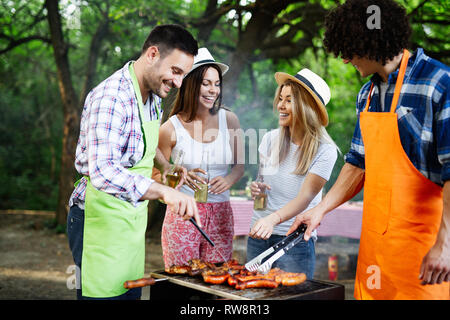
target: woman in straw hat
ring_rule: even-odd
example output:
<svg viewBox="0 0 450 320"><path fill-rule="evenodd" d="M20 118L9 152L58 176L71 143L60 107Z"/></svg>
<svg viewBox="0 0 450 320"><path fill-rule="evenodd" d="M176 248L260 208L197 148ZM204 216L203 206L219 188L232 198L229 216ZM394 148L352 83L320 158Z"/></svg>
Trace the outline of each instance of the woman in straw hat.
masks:
<svg viewBox="0 0 450 320"><path fill-rule="evenodd" d="M325 81L313 72L305 68L294 76L279 71L274 75L278 85L274 98L273 106L279 114L279 128L271 131L264 135L259 147L260 161L264 163L262 174L265 182L252 182L251 189L253 199L261 194L263 190L267 190L267 207L262 210L254 210L247 250L247 260L250 260L284 238L297 215L320 202L322 195L322 189L330 176L337 157L337 147L324 128L328 123L328 116L325 106L330 101L330 90ZM315 255L314 241L302 241L275 262L274 266L290 272L304 272L308 278L312 278L314 273Z"/></svg>
<svg viewBox="0 0 450 320"><path fill-rule="evenodd" d="M232 252L233 226L233 215L229 199L229 188L240 179L243 174L244 168L243 161L238 159L238 148L242 148L241 136L235 137L235 133L239 133L240 125L237 116L232 112L225 109L221 106L222 91L222 77L228 69L227 65L215 61L212 56L206 48L200 48L197 56L194 57L194 64L190 72L186 76L178 92L168 121L160 127L159 147L165 157L175 159L180 150L184 151L184 158L182 164L188 171L185 184L181 186L180 191L193 196L200 183L209 183L206 203L197 202L201 221L203 228L215 244L214 248L207 243L193 225L167 210L162 230L162 244L165 267L187 264L189 260L199 258L208 262L218 262L231 259ZM209 182L200 173L206 174L205 168L200 168L201 163L206 161L202 155L208 154L208 166Z"/></svg>

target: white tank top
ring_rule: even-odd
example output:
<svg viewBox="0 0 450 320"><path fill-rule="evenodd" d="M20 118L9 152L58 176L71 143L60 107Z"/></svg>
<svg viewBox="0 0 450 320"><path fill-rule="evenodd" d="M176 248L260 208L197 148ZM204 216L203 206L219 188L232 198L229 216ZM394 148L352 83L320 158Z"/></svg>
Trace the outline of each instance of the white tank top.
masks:
<svg viewBox="0 0 450 320"><path fill-rule="evenodd" d="M184 127L176 115L169 118L175 129L176 137L176 144L172 150L171 157L173 162L180 149L185 152L182 164L188 171L200 167L202 155L204 151L209 151L209 160L210 158L209 168L210 182L214 177L221 176L227 176L229 169L229 165L233 163L233 158L230 143L230 136L227 125L226 112L224 109L219 109L218 115L219 119L219 131L215 140L209 143L202 143L193 139L189 133ZM215 203L220 202L229 201L229 189L221 194L215 195L209 193L207 202ZM180 189L183 193L194 196L194 191L185 184Z"/></svg>

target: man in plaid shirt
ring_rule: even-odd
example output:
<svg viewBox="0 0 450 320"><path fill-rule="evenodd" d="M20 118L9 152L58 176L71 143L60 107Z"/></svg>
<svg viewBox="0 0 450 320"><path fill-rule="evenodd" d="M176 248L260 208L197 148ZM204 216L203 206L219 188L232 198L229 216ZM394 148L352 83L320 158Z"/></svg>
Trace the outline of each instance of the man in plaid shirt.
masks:
<svg viewBox="0 0 450 320"><path fill-rule="evenodd" d="M330 12L325 21L326 29L324 43L327 50L342 58L344 63L351 63L363 77L372 76L369 82L362 87L357 98L357 122L350 150L345 158L346 162L336 182L318 206L298 216L289 233L302 223L306 223L308 227L305 236L306 241L326 214L355 195L364 187L364 208L355 289L355 299L449 299L450 259L450 67L429 57L420 48L411 54L407 49L411 30L405 10L393 0L349 0ZM373 18L378 19L378 27L371 22Z"/></svg>
<svg viewBox="0 0 450 320"><path fill-rule="evenodd" d="M132 167L141 159L144 151L144 142L136 99L132 90L128 69L131 62L127 62L124 67L102 82L87 95L81 119L79 140L77 144L75 166L78 172L85 177L89 177L92 183L101 190L136 206L141 200L152 200L163 197L161 189L172 194L167 203L172 203L184 194L176 192L159 184L154 184L152 179L132 174L126 169ZM178 50L181 57L176 57L171 60L164 59L157 73L143 67L142 71L136 70L137 75L142 72L142 83L146 83L147 88L142 85L141 90L144 103L144 116L148 120L161 120L158 115L162 115L161 104L161 98L166 97L171 88L181 86L184 74L188 72L192 63L191 54ZM69 201L69 207L76 205L84 209L86 178L82 178L76 187ZM155 164L162 172L170 165L157 148L156 153ZM189 209L188 216L192 216L193 209L185 204L186 200L182 198L183 204L177 205L181 209ZM148 38L143 50L151 44ZM134 65L138 65L144 59L140 58ZM186 212L178 212L182 215ZM153 188L158 189L153 192Z"/></svg>
<svg viewBox="0 0 450 320"><path fill-rule="evenodd" d="M162 199L175 213L186 219L193 217L201 226L195 199L151 179L153 164L164 174L170 166L157 148L161 111L161 98L165 98L171 89L180 87L184 76L191 68L198 49L197 42L188 31L177 25L160 25L153 29L144 43L140 57L135 61L131 61L97 86L87 96L82 114L75 163L77 171L83 176L77 183L69 202L70 208L67 227L69 242L75 263L81 271L81 285L77 284L77 295L79 299L90 298L115 299L138 299L141 294L140 288L126 290L123 286L124 281L137 279L143 276L145 257L145 234L147 218L147 200Z"/></svg>

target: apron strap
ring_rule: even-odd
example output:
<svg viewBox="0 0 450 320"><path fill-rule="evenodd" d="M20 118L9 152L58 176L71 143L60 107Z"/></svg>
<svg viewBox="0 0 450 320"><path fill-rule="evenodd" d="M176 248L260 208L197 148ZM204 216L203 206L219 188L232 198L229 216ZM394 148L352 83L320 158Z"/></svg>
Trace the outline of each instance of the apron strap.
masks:
<svg viewBox="0 0 450 320"><path fill-rule="evenodd" d="M129 70L133 86L137 101L138 101L139 111L140 111L139 116L142 123L143 119L140 113L143 113L143 109L144 107L141 94L139 85L135 74L133 64L134 66L134 62L131 62L129 66ZM158 121L161 117L159 110L159 109L155 104L155 108L157 115L157 116ZM150 98L151 97L147 98L150 99Z"/></svg>
<svg viewBox="0 0 450 320"><path fill-rule="evenodd" d="M395 87L394 95L392 100L390 112L394 113L396 108L401 90L406 69L410 54L408 50L404 49L404 51L399 71L398 76Z"/></svg>
<svg viewBox="0 0 450 320"><path fill-rule="evenodd" d="M369 92L369 94L367 98L366 107L365 105L364 111L367 112L371 101L371 96L374 85L373 81L371 84L371 86Z"/></svg>
<svg viewBox="0 0 450 320"><path fill-rule="evenodd" d="M395 113L396 108L400 94L408 61L410 56L410 52L406 49L404 49L399 71L395 87L394 95L392 101L391 105L390 112ZM364 111L368 111L369 106L371 101L371 96L374 85L374 83L372 82Z"/></svg>
<svg viewBox="0 0 450 320"><path fill-rule="evenodd" d="M133 85L134 90L138 104L139 108L140 113L141 112L143 108L143 103L139 85L134 70L133 65L133 61L129 66L129 70L131 78Z"/></svg>

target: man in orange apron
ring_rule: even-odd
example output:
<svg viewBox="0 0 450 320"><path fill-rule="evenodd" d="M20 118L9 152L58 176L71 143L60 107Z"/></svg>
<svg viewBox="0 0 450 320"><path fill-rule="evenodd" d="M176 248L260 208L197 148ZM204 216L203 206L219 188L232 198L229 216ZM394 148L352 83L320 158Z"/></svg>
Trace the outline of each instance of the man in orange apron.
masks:
<svg viewBox="0 0 450 320"><path fill-rule="evenodd" d="M354 293L356 299L449 299L450 259L450 127L449 67L428 57L419 48L413 55L406 49L410 31L405 10L392 0L350 0L330 13L326 20L325 44L328 50L343 57L344 63L351 62L363 77L373 75L370 82L364 85L359 94L357 103L358 119L350 151L346 156L346 162L336 182L318 206L298 216L290 231L295 229L302 222L309 225L304 238L309 239L311 231L317 227L325 214L352 198L364 187L364 209ZM380 23L379 30L369 28L367 11L368 6L378 6Z"/></svg>

